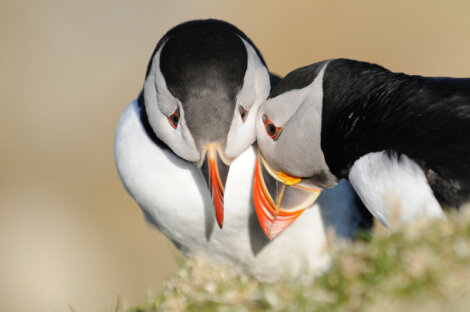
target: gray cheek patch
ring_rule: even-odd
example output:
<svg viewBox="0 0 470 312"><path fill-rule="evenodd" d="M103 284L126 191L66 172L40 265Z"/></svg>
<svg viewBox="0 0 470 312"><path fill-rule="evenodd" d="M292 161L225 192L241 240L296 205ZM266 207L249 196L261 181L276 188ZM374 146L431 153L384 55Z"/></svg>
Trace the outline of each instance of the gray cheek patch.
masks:
<svg viewBox="0 0 470 312"><path fill-rule="evenodd" d="M287 171L296 176L308 177L313 175L323 167L324 163L323 158L323 154L320 148L321 111L311 103L307 103L308 99L305 99L296 112L290 119L284 129L282 134L279 138L275 148L276 158L280 160L290 160L289 161L283 161L283 164L277 164L278 167L284 167Z"/></svg>
<svg viewBox="0 0 470 312"><path fill-rule="evenodd" d="M266 114L269 118L275 125L280 127L284 127L289 120L296 111L301 103L305 95L305 90L293 90L279 96L275 98L270 99L265 102L262 107L262 114Z"/></svg>
<svg viewBox="0 0 470 312"><path fill-rule="evenodd" d="M145 106L149 123L156 136L172 149L175 154L188 161L198 161L200 157L199 150L196 149L195 143L186 125L184 115L184 111L180 109L180 118L177 129L172 128L167 118L182 104L168 91L164 80L159 68L159 61L160 49L154 57L153 62L144 84L144 92Z"/></svg>
<svg viewBox="0 0 470 312"><path fill-rule="evenodd" d="M303 177L311 177L316 175L323 176L328 175L329 171L321 147L321 125L323 94L323 76L327 64L325 64L312 83L303 89L292 90L271 100L274 101L279 98L278 102L272 102L278 106L276 110L271 110L276 107L268 107L269 111L272 111L272 120L278 126L284 127L283 132L276 143L274 144L272 152L274 156L270 158L273 166L287 172L292 175ZM284 103L283 107L279 103L281 99Z"/></svg>

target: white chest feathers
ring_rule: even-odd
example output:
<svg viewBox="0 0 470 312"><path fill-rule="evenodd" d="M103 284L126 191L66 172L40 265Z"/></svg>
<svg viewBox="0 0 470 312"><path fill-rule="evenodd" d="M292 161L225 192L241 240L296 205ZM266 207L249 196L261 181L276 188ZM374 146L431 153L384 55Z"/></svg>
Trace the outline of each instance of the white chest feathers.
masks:
<svg viewBox="0 0 470 312"><path fill-rule="evenodd" d="M140 120L140 110L135 100L124 111L118 126L115 142L115 155L116 165L123 183L129 193L141 207L148 221L156 226L184 252L188 254L200 254L222 262L227 262L241 267L261 279L273 281L286 277L301 278L308 278L319 273L328 267L330 257L326 232L328 229L336 233L338 237L351 237L355 233L359 220L359 215L355 205L354 194L349 184L343 180L336 188L324 191L314 206L308 209L281 235L271 242L264 235L257 221L253 205L252 192L252 185L255 161L255 149L251 147L241 154L231 165L226 185L225 202L225 220L223 230L216 227L212 203L206 184L199 170L191 163L182 160L167 149L158 146L147 135Z"/></svg>
<svg viewBox="0 0 470 312"><path fill-rule="evenodd" d="M350 171L348 178L361 199L372 214L387 226L391 227L420 218L442 217L444 215L440 206L435 198L422 169L413 161L405 155L398 157L394 155L389 155L385 152L368 153L356 161Z"/></svg>

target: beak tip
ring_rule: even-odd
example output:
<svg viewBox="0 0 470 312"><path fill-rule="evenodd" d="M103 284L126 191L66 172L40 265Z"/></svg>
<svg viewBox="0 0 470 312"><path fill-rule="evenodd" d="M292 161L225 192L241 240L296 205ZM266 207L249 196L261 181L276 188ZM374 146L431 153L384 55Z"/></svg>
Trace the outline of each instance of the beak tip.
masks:
<svg viewBox="0 0 470 312"><path fill-rule="evenodd" d="M265 232L266 237L271 241L277 236L275 236L271 235L269 232Z"/></svg>
<svg viewBox="0 0 470 312"><path fill-rule="evenodd" d="M217 219L217 223L220 229L224 228L223 227L223 219L221 220L220 221L218 217Z"/></svg>
<svg viewBox="0 0 470 312"><path fill-rule="evenodd" d="M215 214L217 223L220 229L222 229L224 221L224 210L223 197L220 199L214 200L213 202L215 210Z"/></svg>
<svg viewBox="0 0 470 312"><path fill-rule="evenodd" d="M274 221L269 225L271 225L269 230L269 228L265 228L264 231L265 234L267 238L271 241L278 237L284 230L286 228L281 228L280 230L276 231L273 229L273 225L274 226L276 221Z"/></svg>
<svg viewBox="0 0 470 312"><path fill-rule="evenodd" d="M229 165L220 160L221 152L216 149L212 147L207 150L206 158L202 164L202 170L208 186L211 196L215 213L216 220L219 227L221 230L223 228L224 216L224 188L228 173Z"/></svg>

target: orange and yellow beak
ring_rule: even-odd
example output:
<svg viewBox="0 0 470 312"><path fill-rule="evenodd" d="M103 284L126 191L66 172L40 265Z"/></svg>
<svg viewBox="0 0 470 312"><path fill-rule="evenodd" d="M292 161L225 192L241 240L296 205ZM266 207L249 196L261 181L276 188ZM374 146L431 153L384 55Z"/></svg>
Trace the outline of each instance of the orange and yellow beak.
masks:
<svg viewBox="0 0 470 312"><path fill-rule="evenodd" d="M215 211L216 220L220 228L223 228L224 216L224 190L230 165L228 160L226 160L219 144L207 144L202 152L203 158L201 163L199 166L207 183L212 199Z"/></svg>
<svg viewBox="0 0 470 312"><path fill-rule="evenodd" d="M283 172L274 172L263 157L259 151L258 153L255 170L253 190L253 194L256 213L260 224L266 236L271 240L275 238L300 216L303 211L312 205L320 194L322 190L303 186L300 178L291 176Z"/></svg>

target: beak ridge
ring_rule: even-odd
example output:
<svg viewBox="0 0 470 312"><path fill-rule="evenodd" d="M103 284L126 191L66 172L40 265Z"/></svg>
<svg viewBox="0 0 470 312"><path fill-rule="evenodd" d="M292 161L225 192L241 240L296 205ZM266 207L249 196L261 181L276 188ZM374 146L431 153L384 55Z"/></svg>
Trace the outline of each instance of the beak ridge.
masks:
<svg viewBox="0 0 470 312"><path fill-rule="evenodd" d="M203 161L200 168L210 191L215 212L216 219L219 226L221 229L223 227L224 217L224 189L228 174L229 166L224 163L218 152L219 147L210 146L206 149Z"/></svg>

